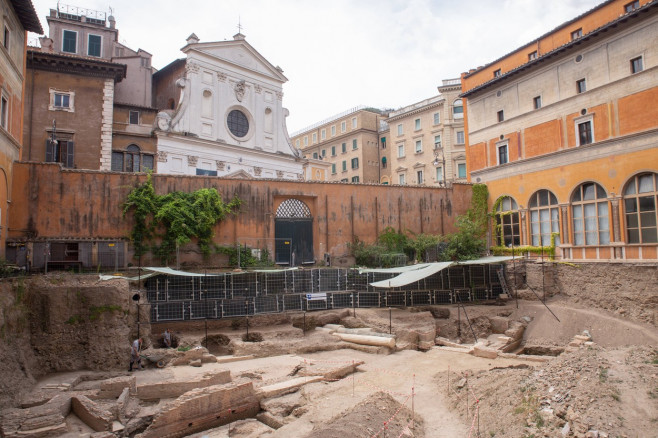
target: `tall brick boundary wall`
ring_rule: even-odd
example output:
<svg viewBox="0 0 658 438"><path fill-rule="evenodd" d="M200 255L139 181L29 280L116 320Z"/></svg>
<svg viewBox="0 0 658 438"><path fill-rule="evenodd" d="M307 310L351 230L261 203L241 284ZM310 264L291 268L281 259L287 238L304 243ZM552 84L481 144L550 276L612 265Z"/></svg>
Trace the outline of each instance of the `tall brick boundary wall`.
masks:
<svg viewBox="0 0 658 438"><path fill-rule="evenodd" d="M469 208L472 192L470 184L454 184L450 189L420 186L393 186L341 183L298 182L278 180L251 180L196 176L152 175L156 193L165 194L174 191L192 192L201 188L216 188L226 201L236 196L244 202L240 213L227 219L215 228L214 244L231 245L242 239L243 243L257 239L273 239L275 235L275 216L278 206L284 201L291 198L301 200L309 207L313 220L313 240L315 260L322 260L323 255L342 256L348 253L347 244L357 239L373 243L384 228L391 227L399 231L414 233L448 234L456 231L455 220ZM131 217L122 218L122 204L131 190L146 180L146 175L92 171L63 170L59 164L17 162L14 166L14 178L8 235L9 240L78 239L116 239L128 236L132 226Z"/></svg>

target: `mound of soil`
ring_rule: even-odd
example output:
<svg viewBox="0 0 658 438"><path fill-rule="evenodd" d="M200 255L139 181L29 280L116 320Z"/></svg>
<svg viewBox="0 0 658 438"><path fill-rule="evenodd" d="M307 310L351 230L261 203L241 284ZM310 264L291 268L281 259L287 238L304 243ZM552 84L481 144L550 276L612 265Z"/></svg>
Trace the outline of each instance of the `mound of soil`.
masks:
<svg viewBox="0 0 658 438"><path fill-rule="evenodd" d="M383 392L376 392L350 410L335 417L328 422L314 429L307 437L320 438L341 438L381 436L408 437L425 437L422 421L417 415L413 416L411 410L388 394Z"/></svg>

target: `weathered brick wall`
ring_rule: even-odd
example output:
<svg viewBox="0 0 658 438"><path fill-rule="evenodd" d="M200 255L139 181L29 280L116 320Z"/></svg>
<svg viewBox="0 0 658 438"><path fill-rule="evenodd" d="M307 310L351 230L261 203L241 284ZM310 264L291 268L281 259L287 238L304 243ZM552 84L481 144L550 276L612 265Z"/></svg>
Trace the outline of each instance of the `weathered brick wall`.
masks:
<svg viewBox="0 0 658 438"><path fill-rule="evenodd" d="M347 243L357 239L372 243L386 226L408 233L446 234L456 231L455 219L470 207L471 185L458 183L447 189L412 186L395 186L256 180L224 179L215 177L193 176L152 175L156 193L163 194L174 191L192 192L201 188L215 187L226 201L236 196L244 202L240 212L216 226L214 242L220 245L234 245L237 241L248 242L256 239L271 240L276 236L274 228L276 209L280 203L290 198L302 200L309 208L313 217L313 238L315 259L320 261L324 253L343 255L347 253ZM9 230L9 237L17 239L75 239L124 238L129 235L132 226L131 217L122 217L122 205L131 189L147 179L142 175L69 170L63 172L57 164L35 163L17 163Z"/></svg>

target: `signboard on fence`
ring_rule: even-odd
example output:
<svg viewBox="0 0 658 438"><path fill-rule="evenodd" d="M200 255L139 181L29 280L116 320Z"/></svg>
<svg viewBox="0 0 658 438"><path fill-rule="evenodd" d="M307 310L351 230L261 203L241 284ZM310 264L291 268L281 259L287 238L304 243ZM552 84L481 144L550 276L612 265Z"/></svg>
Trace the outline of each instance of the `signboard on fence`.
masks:
<svg viewBox="0 0 658 438"><path fill-rule="evenodd" d="M322 300L326 300L327 298L327 294L325 293L307 293L306 296L307 301L313 301Z"/></svg>

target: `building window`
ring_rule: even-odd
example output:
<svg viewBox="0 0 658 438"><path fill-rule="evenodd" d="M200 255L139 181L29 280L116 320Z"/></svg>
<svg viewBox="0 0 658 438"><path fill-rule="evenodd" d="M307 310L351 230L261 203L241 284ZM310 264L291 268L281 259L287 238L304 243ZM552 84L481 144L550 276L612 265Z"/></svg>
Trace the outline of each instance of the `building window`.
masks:
<svg viewBox="0 0 658 438"><path fill-rule="evenodd" d="M501 76L501 69L498 69L493 72L493 77L496 78Z"/></svg>
<svg viewBox="0 0 658 438"><path fill-rule="evenodd" d="M466 164L464 163L458 163L457 167L458 173L458 175L457 175L459 179L465 179L466 177Z"/></svg>
<svg viewBox="0 0 658 438"><path fill-rule="evenodd" d="M531 228L531 240L533 246L549 246L551 243L551 237L552 233L559 233L559 214L557 198L553 193L547 190L538 190L530 199L528 206L530 210ZM555 244L560 245L559 236L556 235Z"/></svg>
<svg viewBox="0 0 658 438"><path fill-rule="evenodd" d="M342 171L345 172L347 171L347 165L346 160L343 160L342 163Z"/></svg>
<svg viewBox="0 0 658 438"><path fill-rule="evenodd" d="M336 174L336 165L337 164L333 163L331 165L331 170L332 174Z"/></svg>
<svg viewBox="0 0 658 438"><path fill-rule="evenodd" d="M634 176L628 184L624 191L624 204L627 235L627 242L631 244L658 243L658 229L657 225L658 221L657 207L658 203L658 173L645 173Z"/></svg>
<svg viewBox="0 0 658 438"><path fill-rule="evenodd" d="M139 124L139 111L131 111L133 110L129 111L129 124Z"/></svg>
<svg viewBox="0 0 658 438"><path fill-rule="evenodd" d="M386 157L382 157L381 164L382 168L387 168L387 161Z"/></svg>
<svg viewBox="0 0 658 438"><path fill-rule="evenodd" d="M10 42L11 32L8 26L5 23L4 28L3 43L4 47L8 50L10 49Z"/></svg>
<svg viewBox="0 0 658 438"><path fill-rule="evenodd" d="M381 141L382 149L386 149L386 137L382 137L380 141Z"/></svg>
<svg viewBox="0 0 658 438"><path fill-rule="evenodd" d="M344 133L346 130L346 123L347 122L343 121L341 123L341 133Z"/></svg>
<svg viewBox="0 0 658 438"><path fill-rule="evenodd" d="M325 140L326 138L326 129L322 129L321 132L321 140Z"/></svg>
<svg viewBox="0 0 658 438"><path fill-rule="evenodd" d="M67 94L59 93L55 93L54 100L54 106L57 108L69 108L70 106L70 96Z"/></svg>
<svg viewBox="0 0 658 438"><path fill-rule="evenodd" d="M304 146L308 146L308 136L304 136L303 139Z"/></svg>
<svg viewBox="0 0 658 438"><path fill-rule="evenodd" d="M359 181L359 176L354 176L351 178L351 182L356 183L360 182Z"/></svg>
<svg viewBox="0 0 658 438"><path fill-rule="evenodd" d="M422 151L422 141L420 140L416 140L415 145L415 152L417 153L421 153Z"/></svg>
<svg viewBox="0 0 658 438"><path fill-rule="evenodd" d="M344 178L339 181L343 182L348 182L350 181L346 178Z"/></svg>
<svg viewBox="0 0 658 438"><path fill-rule="evenodd" d="M331 149L331 156L334 157L336 156L336 146L332 146Z"/></svg>
<svg viewBox="0 0 658 438"><path fill-rule="evenodd" d="M631 72L633 74L638 73L642 71L643 71L643 60L641 56L630 60Z"/></svg>
<svg viewBox="0 0 658 438"><path fill-rule="evenodd" d="M399 135L403 135L403 126L402 124L398 124L397 127L397 134Z"/></svg>
<svg viewBox="0 0 658 438"><path fill-rule="evenodd" d="M249 130L249 122L247 117L242 111L238 110L233 110L229 112L227 119L227 124L230 132L236 137L241 138L246 136Z"/></svg>
<svg viewBox="0 0 658 438"><path fill-rule="evenodd" d="M356 150L358 148L357 144L357 140L355 139L353 139L352 142L352 146L353 150Z"/></svg>
<svg viewBox="0 0 658 438"><path fill-rule="evenodd" d="M346 153L346 143L342 143L341 146L342 153Z"/></svg>
<svg viewBox="0 0 658 438"><path fill-rule="evenodd" d="M45 162L50 162L61 163L63 167L70 168L74 168L74 143L72 140L59 138L54 141L50 138L46 140L46 153Z"/></svg>
<svg viewBox="0 0 658 438"><path fill-rule="evenodd" d="M414 123L415 127L416 132L417 131L421 129L421 121L419 117L417 120L416 118Z"/></svg>
<svg viewBox="0 0 658 438"><path fill-rule="evenodd" d="M398 145L398 158L401 158L405 156L404 146L403 142L402 144Z"/></svg>
<svg viewBox="0 0 658 438"><path fill-rule="evenodd" d="M533 105L534 109L538 109L541 108L542 104L541 96L537 96L533 98Z"/></svg>
<svg viewBox="0 0 658 438"><path fill-rule="evenodd" d="M518 206L515 200L508 195L497 201L497 209L495 213L496 227L495 235L497 244L508 247L520 245L520 228Z"/></svg>
<svg viewBox="0 0 658 438"><path fill-rule="evenodd" d="M504 112L505 111L501 110L497 112L497 118L498 122L500 122L504 121Z"/></svg>
<svg viewBox="0 0 658 438"><path fill-rule="evenodd" d="M586 79L581 79L577 81L577 93L580 93L578 94L585 92L587 88L586 85Z"/></svg>
<svg viewBox="0 0 658 438"><path fill-rule="evenodd" d="M457 131L456 134L456 144L460 144L460 145L465 143L464 131Z"/></svg>
<svg viewBox="0 0 658 438"><path fill-rule="evenodd" d="M322 157L326 157L326 150L324 149L322 149L321 154Z"/></svg>
<svg viewBox="0 0 658 438"><path fill-rule="evenodd" d="M77 32L68 30L63 30L62 47L62 51L68 53L77 53Z"/></svg>
<svg viewBox="0 0 658 438"><path fill-rule="evenodd" d="M433 124L436 125L440 124L440 114L441 113L437 112L433 114Z"/></svg>
<svg viewBox="0 0 658 438"><path fill-rule="evenodd" d="M528 54L528 61L532 61L536 59L537 59L538 53L537 51L534 51Z"/></svg>
<svg viewBox="0 0 658 438"><path fill-rule="evenodd" d="M497 153L498 159L498 164L500 165L505 164L509 162L508 149L508 144L506 143L498 146L498 155Z"/></svg>
<svg viewBox="0 0 658 438"><path fill-rule="evenodd" d="M437 167L436 170L436 181L441 182L443 182L443 168L441 167Z"/></svg>
<svg viewBox="0 0 658 438"><path fill-rule="evenodd" d="M3 95L1 96L0 97L0 126L5 129L8 129L8 124L9 110L8 99Z"/></svg>
<svg viewBox="0 0 658 438"><path fill-rule="evenodd" d="M318 159L318 154L317 152L313 152L312 156L314 160L315 159Z"/></svg>
<svg viewBox="0 0 658 438"><path fill-rule="evenodd" d="M111 170L119 172L145 172L153 169L154 161L154 156L149 154L142 154L139 147L133 144L127 147L125 151L113 151L112 154Z"/></svg>
<svg viewBox="0 0 658 438"><path fill-rule="evenodd" d="M49 89L50 97L50 101L49 110L54 111L59 110L71 112L74 112L74 92L61 92L51 88Z"/></svg>
<svg viewBox="0 0 658 438"><path fill-rule="evenodd" d="M463 103L461 99L458 99L453 102L453 119L463 119Z"/></svg>
<svg viewBox="0 0 658 438"><path fill-rule="evenodd" d="M335 126L331 126L331 135L332 137L336 135L336 126L334 125Z"/></svg>
<svg viewBox="0 0 658 438"><path fill-rule="evenodd" d="M351 159L351 168L354 169L358 169L359 167L359 161L358 157L356 157Z"/></svg>
<svg viewBox="0 0 658 438"><path fill-rule="evenodd" d="M354 117L352 119L352 129L356 129L357 127L357 119L358 118Z"/></svg>
<svg viewBox="0 0 658 438"><path fill-rule="evenodd" d="M318 143L317 142L317 133L314 132L312 135L312 144Z"/></svg>
<svg viewBox="0 0 658 438"><path fill-rule="evenodd" d="M582 28L580 28L576 30L571 32L571 40L574 40L578 38L582 37Z"/></svg>
<svg viewBox="0 0 658 438"><path fill-rule="evenodd" d="M574 240L574 245L604 245L609 243L609 227L607 194L601 186L590 181L579 186L573 194L571 200Z"/></svg>
<svg viewBox="0 0 658 438"><path fill-rule="evenodd" d="M405 174L400 174L399 177L399 183L400 185L404 185L405 183Z"/></svg>
<svg viewBox="0 0 658 438"><path fill-rule="evenodd" d="M625 13L628 13L633 11L639 8L640 6L639 0L635 0L637 1L633 1L625 5L624 8Z"/></svg>
<svg viewBox="0 0 658 438"><path fill-rule="evenodd" d="M87 52L88 56L101 57L102 37L98 35L89 34L88 37Z"/></svg>
<svg viewBox="0 0 658 438"><path fill-rule="evenodd" d="M441 135L435 135L434 140L434 149L440 149L442 146Z"/></svg>
<svg viewBox="0 0 658 438"><path fill-rule="evenodd" d="M594 142L593 129L593 120L591 116L585 120L576 121L577 146L589 144Z"/></svg>
<svg viewBox="0 0 658 438"><path fill-rule="evenodd" d="M417 173L417 184L423 184L424 182L423 176L423 172L422 170L418 170Z"/></svg>

